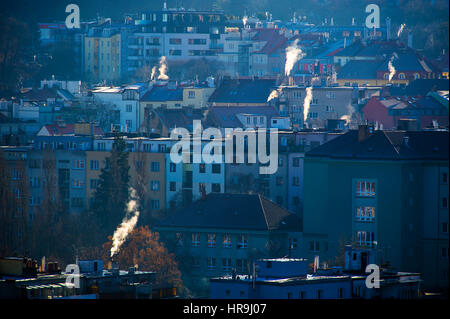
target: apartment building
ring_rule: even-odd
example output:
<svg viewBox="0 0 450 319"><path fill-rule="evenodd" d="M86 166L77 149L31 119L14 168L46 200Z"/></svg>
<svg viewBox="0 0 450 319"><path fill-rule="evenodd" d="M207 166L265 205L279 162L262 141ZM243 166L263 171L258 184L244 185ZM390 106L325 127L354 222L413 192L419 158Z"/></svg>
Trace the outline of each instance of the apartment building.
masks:
<svg viewBox="0 0 450 319"><path fill-rule="evenodd" d="M377 253L376 264L388 263L397 269L423 273L424 287L431 288L448 288L448 131L372 131L366 126L361 126L359 130L353 130L333 140L306 153L304 167L304 209L303 213L304 231L310 233L322 233L328 236L327 250L317 252L324 260L339 255L339 248L342 242L351 242L364 247L374 247Z"/></svg>

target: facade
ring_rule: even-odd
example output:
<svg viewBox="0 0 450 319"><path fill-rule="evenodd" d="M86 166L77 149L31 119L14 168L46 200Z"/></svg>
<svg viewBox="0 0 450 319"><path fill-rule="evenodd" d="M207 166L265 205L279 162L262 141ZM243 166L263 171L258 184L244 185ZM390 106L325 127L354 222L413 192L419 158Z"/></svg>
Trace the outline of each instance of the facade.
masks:
<svg viewBox="0 0 450 319"><path fill-rule="evenodd" d="M359 103L373 96L379 95L380 87L367 88L347 87L341 87L313 86L311 93L312 97L309 110L306 119L307 127L323 128L327 126L327 122L331 119L346 119L347 122L356 121L356 117ZM282 92L279 94L278 99L274 99L274 103L278 109L281 116L289 116L294 127L301 128L305 126L304 119L304 103L307 91L307 87L297 86L281 86L277 89Z"/></svg>
<svg viewBox="0 0 450 319"><path fill-rule="evenodd" d="M417 123L417 128L422 129L438 126L443 127L448 127L448 108L438 102L430 96L424 97L392 98L374 97L369 100L362 110L365 119L370 123L382 125L384 129L395 129L399 124L399 120L406 119L415 120Z"/></svg>
<svg viewBox="0 0 450 319"><path fill-rule="evenodd" d="M377 253L376 261L379 265L387 263L398 269L423 273L424 287L439 288L448 287L448 179L448 132L434 131L370 131L367 126L361 126L358 132L353 130L307 153L305 158L304 177L304 198L303 225L305 233L322 233L328 236L327 251L320 252L321 258L327 260L339 255L340 247L345 243L353 243L365 247L374 247ZM434 256L427 256L433 252Z"/></svg>
<svg viewBox="0 0 450 319"><path fill-rule="evenodd" d="M140 83L135 84L122 87L96 87L92 92L95 101L105 105L109 108L111 112L117 112L119 115L119 121L117 129L122 132L136 132L142 123L140 108L140 100L147 90L146 84Z"/></svg>
<svg viewBox="0 0 450 319"><path fill-rule="evenodd" d="M210 194L171 214L166 218L159 222L155 228L161 235L161 239L173 248L183 270L188 274L195 277L211 277L220 275L229 274L234 270L240 274L250 274L252 261L259 256L283 256L289 253L289 238L293 238L300 244L301 236L297 217L274 203L259 195L241 194ZM292 255L297 254L296 250L291 250Z"/></svg>
<svg viewBox="0 0 450 319"><path fill-rule="evenodd" d="M369 299L374 298L387 299L391 298L402 299L417 299L420 283L420 274L414 273L381 273L380 287L370 289L365 285L366 274L360 273L343 272L342 267L337 267L324 270L320 269L313 273L308 273L308 259L299 259L280 258L276 259L259 259L254 263L255 272L249 276L236 275L219 277L210 279L210 297L214 299L343 299Z"/></svg>
<svg viewBox="0 0 450 319"><path fill-rule="evenodd" d="M123 65L122 64L122 53L121 49L122 45L121 34L119 30L112 28L103 28L99 29L93 29L84 37L84 72L89 79L96 81L116 81L120 79Z"/></svg>

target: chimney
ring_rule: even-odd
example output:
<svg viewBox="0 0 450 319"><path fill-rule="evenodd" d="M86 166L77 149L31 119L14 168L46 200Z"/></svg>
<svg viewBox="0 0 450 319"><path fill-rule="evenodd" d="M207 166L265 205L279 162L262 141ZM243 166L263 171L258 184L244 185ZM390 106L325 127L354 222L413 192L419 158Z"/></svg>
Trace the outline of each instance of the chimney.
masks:
<svg viewBox="0 0 450 319"><path fill-rule="evenodd" d="M369 125L365 124L363 125L359 125L358 134L358 142L360 143L367 139L371 134L371 131Z"/></svg>
<svg viewBox="0 0 450 319"><path fill-rule="evenodd" d="M413 35L411 30L408 34L408 47L412 49L413 47Z"/></svg>
<svg viewBox="0 0 450 319"><path fill-rule="evenodd" d="M388 16L386 19L386 37L388 41L391 40L391 20Z"/></svg>

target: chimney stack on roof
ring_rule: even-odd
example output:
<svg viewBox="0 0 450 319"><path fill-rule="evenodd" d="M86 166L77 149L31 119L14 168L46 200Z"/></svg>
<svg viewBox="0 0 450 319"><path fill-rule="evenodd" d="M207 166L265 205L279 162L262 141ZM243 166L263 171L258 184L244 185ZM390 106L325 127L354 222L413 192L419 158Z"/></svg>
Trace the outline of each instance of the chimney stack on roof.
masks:
<svg viewBox="0 0 450 319"><path fill-rule="evenodd" d="M367 139L372 133L373 131L369 125L365 124L363 125L359 125L358 132L358 142L360 142L360 143Z"/></svg>

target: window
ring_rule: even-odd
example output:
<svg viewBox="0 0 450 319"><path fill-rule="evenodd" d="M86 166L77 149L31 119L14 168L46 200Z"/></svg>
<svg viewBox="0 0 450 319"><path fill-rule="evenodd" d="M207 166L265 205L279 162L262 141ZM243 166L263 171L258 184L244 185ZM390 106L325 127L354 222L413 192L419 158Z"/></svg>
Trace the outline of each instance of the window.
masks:
<svg viewBox="0 0 450 319"><path fill-rule="evenodd" d="M182 43L182 39L180 38L171 38L170 40L169 38L169 43L175 45L180 45Z"/></svg>
<svg viewBox="0 0 450 319"><path fill-rule="evenodd" d="M389 73L385 73L384 75L384 79L387 80L389 80Z"/></svg>
<svg viewBox="0 0 450 319"><path fill-rule="evenodd" d="M132 125L132 120L126 120L126 127L127 131L132 130L133 126Z"/></svg>
<svg viewBox="0 0 450 319"><path fill-rule="evenodd" d="M375 218L375 207L357 207L356 210L356 216L355 216L357 221L373 221Z"/></svg>
<svg viewBox="0 0 450 319"><path fill-rule="evenodd" d="M175 235L176 245L179 246L183 246L184 244L184 237L183 233L176 233Z"/></svg>
<svg viewBox="0 0 450 319"><path fill-rule="evenodd" d="M356 186L356 196L367 197L374 197L375 195L375 182L363 181L357 181Z"/></svg>
<svg viewBox="0 0 450 319"><path fill-rule="evenodd" d="M247 235L239 235L238 238L237 245L237 249L244 249L248 247L247 244L248 244L247 241Z"/></svg>
<svg viewBox="0 0 450 319"><path fill-rule="evenodd" d="M150 200L150 208L153 209L159 209L160 207L160 201L158 200Z"/></svg>
<svg viewBox="0 0 450 319"><path fill-rule="evenodd" d="M201 173L205 173L206 171L206 166L203 162L202 164L199 164L199 172Z"/></svg>
<svg viewBox="0 0 450 319"><path fill-rule="evenodd" d="M300 157L294 157L293 160L293 167L299 167L300 165Z"/></svg>
<svg viewBox="0 0 450 319"><path fill-rule="evenodd" d="M448 182L448 173L442 173L442 184L447 184Z"/></svg>
<svg viewBox="0 0 450 319"><path fill-rule="evenodd" d="M293 196L292 201L294 206L298 207L300 204L300 200L299 196Z"/></svg>
<svg viewBox="0 0 450 319"><path fill-rule="evenodd" d="M300 177L298 176L293 176L293 178L292 185L295 186L299 186L300 184Z"/></svg>
<svg viewBox="0 0 450 319"><path fill-rule="evenodd" d="M231 248L232 246L231 236L229 235L224 235L223 237L222 246L225 248Z"/></svg>
<svg viewBox="0 0 450 319"><path fill-rule="evenodd" d="M160 170L160 162L151 162L151 166L150 167L152 172L159 172Z"/></svg>
<svg viewBox="0 0 450 319"><path fill-rule="evenodd" d="M236 268L238 272L243 273L244 273L248 271L248 261L245 259L237 259L236 262Z"/></svg>
<svg viewBox="0 0 450 319"><path fill-rule="evenodd" d="M221 172L221 168L220 164L212 164L212 173L215 174L220 174Z"/></svg>
<svg viewBox="0 0 450 319"><path fill-rule="evenodd" d="M292 299L292 294L293 296L292 292L288 292L287 295L287 299Z"/></svg>
<svg viewBox="0 0 450 319"><path fill-rule="evenodd" d="M176 164L174 163L170 163L169 167L169 171L172 172L176 172Z"/></svg>
<svg viewBox="0 0 450 319"><path fill-rule="evenodd" d="M276 179L276 185L278 186L283 185L283 178L281 176L277 176Z"/></svg>
<svg viewBox="0 0 450 319"><path fill-rule="evenodd" d="M446 259L447 257L448 259L448 247L442 247L441 250L441 257Z"/></svg>
<svg viewBox="0 0 450 319"><path fill-rule="evenodd" d="M356 240L359 245L364 246L369 246L369 247L373 246L375 240L375 236L374 232L362 231L357 231L356 234Z"/></svg>
<svg viewBox="0 0 450 319"><path fill-rule="evenodd" d="M313 252L319 252L320 250L320 245L319 241L317 241L313 240L315 241L310 241L310 251Z"/></svg>
<svg viewBox="0 0 450 319"><path fill-rule="evenodd" d="M218 183L212 183L211 188L212 186L211 191L214 193L220 193L221 191L221 185Z"/></svg>
<svg viewBox="0 0 450 319"><path fill-rule="evenodd" d="M448 208L448 201L447 197L443 197L442 200L442 208Z"/></svg>
<svg viewBox="0 0 450 319"><path fill-rule="evenodd" d="M231 271L231 258L223 258L222 261L222 267L223 271L227 271L225 272Z"/></svg>
<svg viewBox="0 0 450 319"><path fill-rule="evenodd" d="M176 191L176 182L170 182L169 185L169 191L174 192Z"/></svg>
<svg viewBox="0 0 450 319"><path fill-rule="evenodd" d="M40 178L35 176L36 177L30 177L30 187L33 188L39 188L40 186Z"/></svg>
<svg viewBox="0 0 450 319"><path fill-rule="evenodd" d="M82 188L83 186L83 182L81 180L77 179L72 179L72 188Z"/></svg>
<svg viewBox="0 0 450 319"><path fill-rule="evenodd" d="M444 222L442 224L442 231L443 233L447 233L448 231L448 223Z"/></svg>
<svg viewBox="0 0 450 319"><path fill-rule="evenodd" d="M209 248L215 248L216 246L216 235L214 234L208 234L208 238L207 245Z"/></svg>
<svg viewBox="0 0 450 319"><path fill-rule="evenodd" d="M289 238L289 249L296 249L297 247L297 238Z"/></svg>
<svg viewBox="0 0 450 319"><path fill-rule="evenodd" d="M212 257L207 257L207 269L210 270L215 270L216 268L216 259Z"/></svg>
<svg viewBox="0 0 450 319"><path fill-rule="evenodd" d="M85 165L85 161L83 160L72 160L72 168L75 169L84 169Z"/></svg>
<svg viewBox="0 0 450 319"><path fill-rule="evenodd" d="M206 188L205 183L199 183L199 192L201 193L205 190L206 192Z"/></svg>
<svg viewBox="0 0 450 319"><path fill-rule="evenodd" d="M132 105L131 104L127 104L126 107L126 112L132 112Z"/></svg>
<svg viewBox="0 0 450 319"><path fill-rule="evenodd" d="M188 98L193 99L195 98L195 91L188 91Z"/></svg>
<svg viewBox="0 0 450 319"><path fill-rule="evenodd" d="M99 170L99 161L97 160L90 160L90 169L93 170Z"/></svg>
<svg viewBox="0 0 450 319"><path fill-rule="evenodd" d="M200 234L196 233L193 233L191 239L191 243L192 247L199 247L200 245Z"/></svg>
<svg viewBox="0 0 450 319"><path fill-rule="evenodd" d="M152 191L159 191L160 189L160 181L156 180L152 181L151 182L150 187Z"/></svg>
<svg viewBox="0 0 450 319"><path fill-rule="evenodd" d="M306 299L306 292L304 291L300 291L299 294L299 299Z"/></svg>
<svg viewBox="0 0 450 319"><path fill-rule="evenodd" d="M170 50L169 51L169 55L174 56L180 56L182 55L182 51L180 50L176 50L172 49Z"/></svg>
<svg viewBox="0 0 450 319"><path fill-rule="evenodd" d="M403 79L401 80L405 79L405 74L404 73L400 73L399 75L399 79Z"/></svg>

